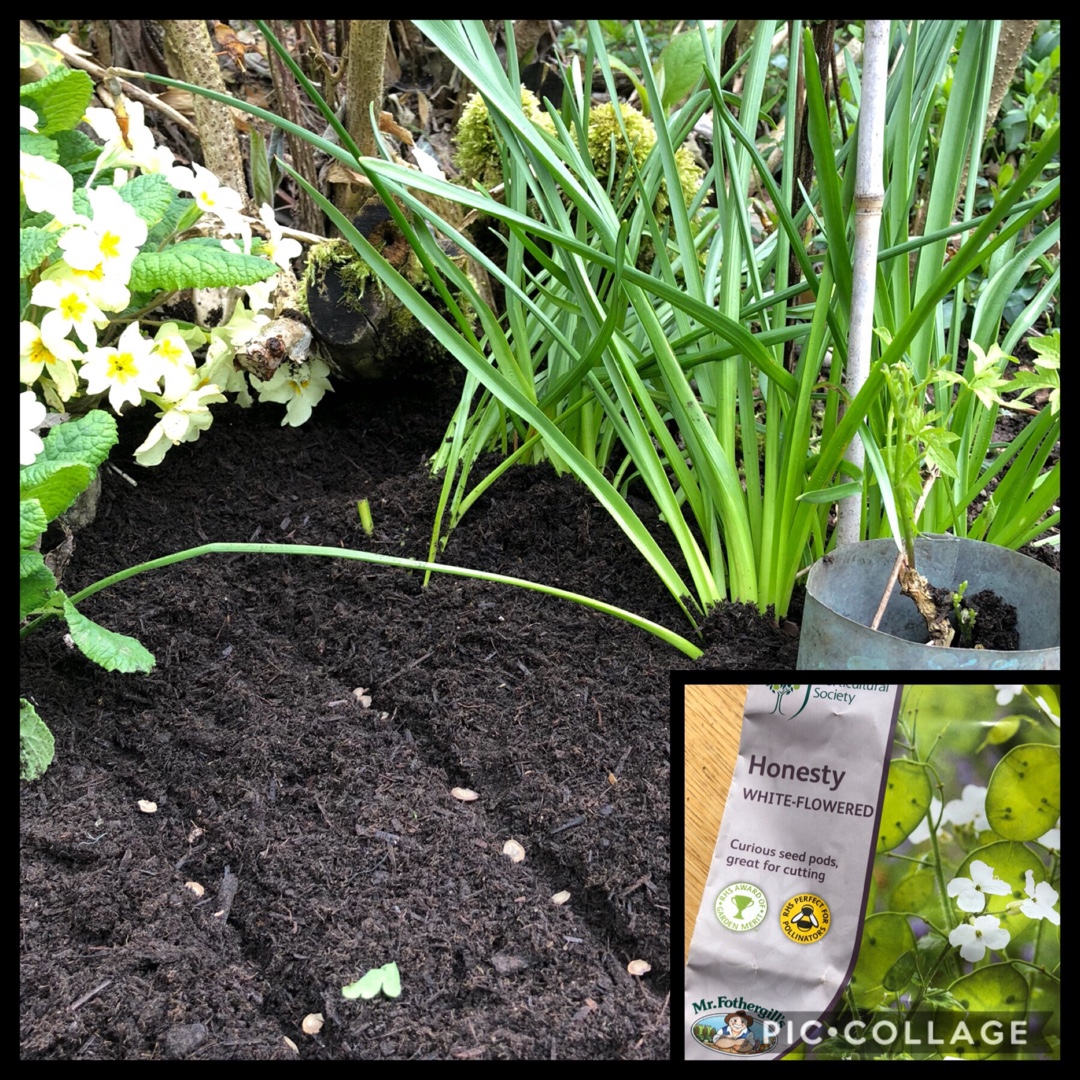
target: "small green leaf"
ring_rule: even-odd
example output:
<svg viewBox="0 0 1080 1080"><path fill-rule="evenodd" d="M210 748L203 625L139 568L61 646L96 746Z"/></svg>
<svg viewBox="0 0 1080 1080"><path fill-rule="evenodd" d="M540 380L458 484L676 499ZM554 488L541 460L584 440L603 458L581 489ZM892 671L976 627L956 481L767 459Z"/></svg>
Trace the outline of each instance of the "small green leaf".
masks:
<svg viewBox="0 0 1080 1080"><path fill-rule="evenodd" d="M46 770L53 760L55 746L53 736L32 705L25 699L20 698L20 778L29 782L40 777Z"/></svg>
<svg viewBox="0 0 1080 1080"><path fill-rule="evenodd" d="M34 497L20 500L20 546L24 549L29 548L46 529L48 524L48 519L39 500Z"/></svg>
<svg viewBox="0 0 1080 1080"><path fill-rule="evenodd" d="M695 29L674 36L662 51L659 59L663 76L662 104L665 111L670 109L690 93L696 83L703 77L704 57L701 34ZM711 43L715 31L710 29L707 34Z"/></svg>
<svg viewBox="0 0 1080 1080"><path fill-rule="evenodd" d="M87 657L109 671L149 673L155 665L155 657L136 639L107 630L81 614L69 600L65 598L64 613L73 641Z"/></svg>
<svg viewBox="0 0 1080 1080"><path fill-rule="evenodd" d="M380 990L388 997L395 998L399 996L401 991L400 976L396 963L392 962L380 968L371 969L359 980L342 988L342 995L348 999L361 998L367 1000L376 996Z"/></svg>
<svg viewBox="0 0 1080 1080"><path fill-rule="evenodd" d="M20 555L20 620L24 619L33 612L41 610L56 590L56 582L54 576L45 564L42 555L36 551L22 551Z"/></svg>
<svg viewBox="0 0 1080 1080"><path fill-rule="evenodd" d="M83 464L64 464L41 460L39 455L39 460L22 470L21 481L23 495L21 505L31 500L36 503L45 515L50 522L70 507L75 500L89 485L93 475L92 470Z"/></svg>

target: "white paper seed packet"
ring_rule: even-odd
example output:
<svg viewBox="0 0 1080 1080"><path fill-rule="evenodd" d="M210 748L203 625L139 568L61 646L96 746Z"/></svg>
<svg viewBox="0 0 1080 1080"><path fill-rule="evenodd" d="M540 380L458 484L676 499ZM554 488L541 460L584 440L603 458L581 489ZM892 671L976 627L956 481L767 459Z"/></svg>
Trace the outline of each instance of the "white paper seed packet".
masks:
<svg viewBox="0 0 1080 1080"><path fill-rule="evenodd" d="M689 951L683 1017L684 1057L689 1060L806 1058L1056 1058L1060 954L1058 926L1060 767L1057 687L842 685L789 685L749 687L737 762Z"/></svg>

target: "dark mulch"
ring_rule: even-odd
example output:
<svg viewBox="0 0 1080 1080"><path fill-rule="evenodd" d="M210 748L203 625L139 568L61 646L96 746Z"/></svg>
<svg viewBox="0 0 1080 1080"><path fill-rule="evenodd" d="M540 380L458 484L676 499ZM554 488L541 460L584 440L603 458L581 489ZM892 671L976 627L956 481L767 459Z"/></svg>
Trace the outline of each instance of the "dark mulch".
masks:
<svg viewBox="0 0 1080 1080"><path fill-rule="evenodd" d="M59 623L30 636L22 646L21 688L56 734L58 758L42 780L21 788L21 1052L26 1058L544 1058L666 1058L671 984L669 669L692 665L670 646L613 618L523 590L437 575L425 589L420 574L318 558L217 555L137 577L87 600L82 610L111 629L136 636L158 657L151 676L108 674L65 646ZM106 467L98 522L80 533L62 584L69 594L127 565L209 541L304 542L424 558L438 490L424 462L443 434L455 395L427 390L359 391L340 388L300 430L280 427L280 407L220 407L211 430L149 471L129 462L152 417L132 416L112 457L139 486ZM522 468L500 481L453 534L444 561L527 577L593 595L687 632L685 619L620 533L579 487L546 468ZM707 667L793 667L798 640L737 604L710 619ZM393 959L402 973L401 998L344 1001L341 987ZM356 500L370 499L376 532L368 539L358 526ZM326 1017L320 1035L303 1035L300 1024L309 1012ZM512 837L527 856L515 865L501 850ZM635 958L653 965L643 979L626 972ZM453 787L476 790L478 802L456 802Z"/></svg>

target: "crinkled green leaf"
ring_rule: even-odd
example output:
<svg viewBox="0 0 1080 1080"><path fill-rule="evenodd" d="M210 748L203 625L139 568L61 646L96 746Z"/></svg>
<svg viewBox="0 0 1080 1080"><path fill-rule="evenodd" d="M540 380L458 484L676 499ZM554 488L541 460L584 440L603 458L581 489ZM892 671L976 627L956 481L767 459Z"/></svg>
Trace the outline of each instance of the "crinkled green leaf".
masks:
<svg viewBox="0 0 1080 1080"><path fill-rule="evenodd" d="M142 174L129 181L118 190L122 199L134 208L139 217L151 228L163 219L174 201L180 201L177 192L161 174Z"/></svg>
<svg viewBox="0 0 1080 1080"><path fill-rule="evenodd" d="M82 615L66 597L64 603L64 613L73 642L87 657L107 670L128 673L136 672L147 673L152 670L156 662L154 656L137 639L108 630Z"/></svg>
<svg viewBox="0 0 1080 1080"><path fill-rule="evenodd" d="M29 132L25 132L20 134L20 152L41 157L54 163L58 161L59 155L59 148L57 142L51 137Z"/></svg>
<svg viewBox="0 0 1080 1080"><path fill-rule="evenodd" d="M183 241L158 252L141 252L133 262L129 285L134 292L149 293L160 291L174 291L196 287L203 288L247 285L262 281L278 272L278 267L268 260L225 250L218 244L203 244L196 241Z"/></svg>
<svg viewBox="0 0 1080 1080"><path fill-rule="evenodd" d="M52 762L55 748L53 736L32 705L26 699L20 698L20 778L29 782L40 777Z"/></svg>
<svg viewBox="0 0 1080 1080"><path fill-rule="evenodd" d="M57 590L54 576L45 564L41 553L37 551L22 551L20 555L20 620L24 619L33 612L41 610Z"/></svg>
<svg viewBox="0 0 1080 1080"><path fill-rule="evenodd" d="M48 519L39 500L35 498L20 499L20 547L24 549L30 547L45 530L48 524Z"/></svg>
<svg viewBox="0 0 1080 1080"><path fill-rule="evenodd" d="M73 129L81 122L93 92L93 82L86 73L68 68L58 68L42 79L20 87L20 103L34 107L40 118L37 131L42 134L52 134L59 131Z"/></svg>
<svg viewBox="0 0 1080 1080"><path fill-rule="evenodd" d="M81 173L91 171L101 153L101 147L82 131L74 130L57 132L55 137L59 152L58 163L77 176ZM76 178L76 186L80 182Z"/></svg>
<svg viewBox="0 0 1080 1080"><path fill-rule="evenodd" d="M59 237L57 233L37 228L23 228L20 232L20 277L25 278L34 270L56 249Z"/></svg>
<svg viewBox="0 0 1080 1080"><path fill-rule="evenodd" d="M75 500L89 485L93 477L93 470L84 464L65 464L58 462L39 461L21 470L21 485L23 501L28 498L36 500L50 522L70 507Z"/></svg>
<svg viewBox="0 0 1080 1080"><path fill-rule="evenodd" d="M118 439L116 421L112 415L102 410L94 410L81 417L67 421L52 428L44 441L44 448L37 461L56 461L63 464L82 463L93 469L104 462Z"/></svg>

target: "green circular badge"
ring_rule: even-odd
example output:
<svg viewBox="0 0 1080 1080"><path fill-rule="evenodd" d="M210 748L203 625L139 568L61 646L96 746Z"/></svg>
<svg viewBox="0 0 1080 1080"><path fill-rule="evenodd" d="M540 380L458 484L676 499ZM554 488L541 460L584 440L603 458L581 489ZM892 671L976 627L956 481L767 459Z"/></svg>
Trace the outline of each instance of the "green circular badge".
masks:
<svg viewBox="0 0 1080 1080"><path fill-rule="evenodd" d="M741 932L756 928L764 919L768 906L764 893L755 885L743 882L738 882L727 886L718 893L714 907L717 918L724 927L732 931Z"/></svg>

